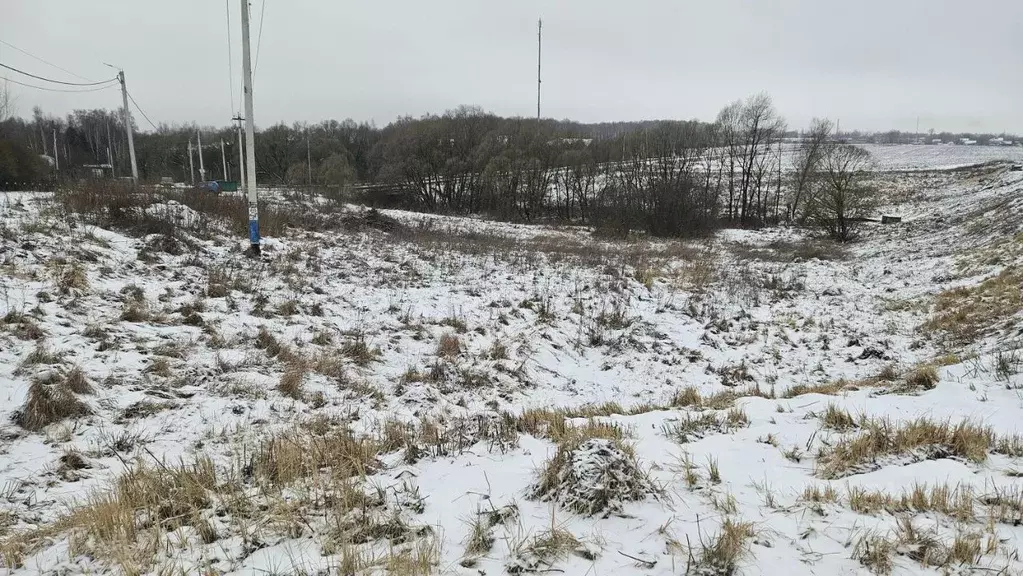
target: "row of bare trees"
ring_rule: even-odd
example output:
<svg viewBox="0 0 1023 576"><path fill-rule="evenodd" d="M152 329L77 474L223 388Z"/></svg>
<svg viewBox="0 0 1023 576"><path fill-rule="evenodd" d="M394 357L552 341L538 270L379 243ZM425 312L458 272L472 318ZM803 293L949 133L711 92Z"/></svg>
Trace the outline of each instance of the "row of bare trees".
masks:
<svg viewBox="0 0 1023 576"><path fill-rule="evenodd" d="M378 146L380 166L378 181L390 183L404 192L400 197L410 208L457 213L485 213L497 218L527 221L552 220L593 224L625 233L635 230L666 236L702 234L724 222L753 227L784 218L783 187L785 124L767 95L761 94L725 106L714 123L663 121L604 139L567 138L552 125L523 119L503 120L474 108L461 108L441 116L402 120L386 128Z"/></svg>
<svg viewBox="0 0 1023 576"><path fill-rule="evenodd" d="M336 191L358 182L378 184L373 201L417 210L459 214L485 214L498 219L528 222L547 221L587 224L622 234L638 231L660 236L700 236L722 225L757 227L783 220L821 226L837 237L846 240L869 206L862 201L867 160L861 151L832 143L832 124L818 120L802 138L796 141L766 93L725 105L714 122L672 121L586 125L565 121L502 118L474 107L463 107L438 115L400 119L383 128L351 121L272 126L258 132L255 151L261 184L326 187ZM0 123L12 141L26 143L25 155L53 154L52 137L56 132L63 169L112 160L118 176L127 172L120 114L101 110L78 110L64 119L48 117L35 109L32 121L13 119ZM164 127L138 135L136 142L141 177L151 181L168 175L179 181L192 178L188 153L190 141L194 146L195 126ZM238 175L234 128L203 129L205 167L213 174ZM0 151L0 166L29 166L29 160ZM224 141L228 153L220 154L220 140Z"/></svg>

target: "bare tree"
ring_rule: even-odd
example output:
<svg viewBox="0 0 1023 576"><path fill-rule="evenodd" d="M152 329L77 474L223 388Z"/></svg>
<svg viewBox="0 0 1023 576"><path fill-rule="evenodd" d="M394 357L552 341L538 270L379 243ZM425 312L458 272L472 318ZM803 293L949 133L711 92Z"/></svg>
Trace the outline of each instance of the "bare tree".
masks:
<svg viewBox="0 0 1023 576"><path fill-rule="evenodd" d="M2 135L4 130L3 123L14 115L15 110L14 109L15 100L10 91L7 81L4 81L0 86L0 135Z"/></svg>
<svg viewBox="0 0 1023 576"><path fill-rule="evenodd" d="M769 194L766 189L769 179L766 178L770 164L767 158L785 130L785 122L775 109L771 99L767 94L762 93L728 105L719 113L716 124L724 155L723 161L728 178L728 200L727 217L744 225L759 225L766 218L769 205Z"/></svg>
<svg viewBox="0 0 1023 576"><path fill-rule="evenodd" d="M791 195L787 209L787 217L791 220L795 220L800 213L800 209L805 196L810 194L810 189L815 183L818 178L818 170L826 144L832 133L833 125L829 120L814 118L810 130L803 138L794 160L791 188Z"/></svg>
<svg viewBox="0 0 1023 576"><path fill-rule="evenodd" d="M807 198L809 219L825 231L834 239L845 242L856 238L859 223L875 209L875 195L868 182L871 168L871 158L868 152L859 147L843 144L828 144L823 148L820 164L820 186L811 197Z"/></svg>
<svg viewBox="0 0 1023 576"><path fill-rule="evenodd" d="M14 114L14 98L11 94L8 83L6 81L0 86L0 123L6 120Z"/></svg>

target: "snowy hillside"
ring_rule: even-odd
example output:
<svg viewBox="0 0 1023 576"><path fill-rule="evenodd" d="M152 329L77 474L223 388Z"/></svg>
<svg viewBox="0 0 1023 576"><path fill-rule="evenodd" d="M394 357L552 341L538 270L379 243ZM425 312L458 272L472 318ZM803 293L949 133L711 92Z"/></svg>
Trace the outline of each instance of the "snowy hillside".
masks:
<svg viewBox="0 0 1023 576"><path fill-rule="evenodd" d="M12 574L487 574L520 573L698 575L1023 573L1023 440L1020 343L1023 175L999 164L951 171L896 172L878 177L886 212L905 216L900 225L869 225L861 242L840 247L793 229L721 232L713 241L610 241L577 230L349 208L277 227L260 262L247 259L230 220L153 196L134 217L104 211L111 225L89 223L89 206L63 195L0 195L0 566ZM888 162L899 169L972 164L910 153Z"/></svg>

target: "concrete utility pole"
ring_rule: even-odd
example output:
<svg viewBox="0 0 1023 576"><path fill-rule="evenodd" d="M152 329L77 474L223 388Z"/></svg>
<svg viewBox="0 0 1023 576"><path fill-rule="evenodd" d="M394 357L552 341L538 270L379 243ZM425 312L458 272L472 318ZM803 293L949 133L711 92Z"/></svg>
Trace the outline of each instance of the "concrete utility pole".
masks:
<svg viewBox="0 0 1023 576"><path fill-rule="evenodd" d="M307 144L307 154L308 176L308 184L312 186L312 171L311 156L310 137L308 128L306 128Z"/></svg>
<svg viewBox="0 0 1023 576"><path fill-rule="evenodd" d="M55 165L55 169L59 174L59 159L57 143L57 137L56 128L53 131L53 148Z"/></svg>
<svg viewBox="0 0 1023 576"><path fill-rule="evenodd" d="M109 120L106 124L107 138L107 150L108 162L111 167L112 174L116 179L116 170L115 165L113 161L112 150L112 141Z"/></svg>
<svg viewBox="0 0 1023 576"><path fill-rule="evenodd" d="M222 155L223 177L225 181L229 180L228 175L228 170L226 162L225 144L223 139L221 139L220 144Z"/></svg>
<svg viewBox="0 0 1023 576"><path fill-rule="evenodd" d="M537 119L539 124L541 117L541 80L542 46L542 18L538 22L538 65L537 88Z"/></svg>
<svg viewBox="0 0 1023 576"><path fill-rule="evenodd" d="M194 166L191 141L189 139L188 144L188 153L191 181L193 185L196 183L195 176Z"/></svg>
<svg viewBox="0 0 1023 576"><path fill-rule="evenodd" d="M252 71L250 51L249 11L248 0L241 0L242 41L243 45L243 78L246 124L247 190L250 245L252 255L260 256L260 239L258 223L258 203L255 158Z"/></svg>
<svg viewBox="0 0 1023 576"><path fill-rule="evenodd" d="M204 162L203 157L201 139L201 134L199 130L197 130L197 151L199 159L200 171L200 179L202 182L206 182L205 173Z"/></svg>
<svg viewBox="0 0 1023 576"><path fill-rule="evenodd" d="M238 145L239 159L239 167L240 173L239 182L242 190L246 191L246 182L245 163L242 124L243 118L239 115L231 119L237 122Z"/></svg>
<svg viewBox="0 0 1023 576"><path fill-rule="evenodd" d="M127 136L132 172L132 177L134 181L138 182L138 173L135 150L133 140L133 135L130 112L128 106L128 97L126 87L124 70L119 70L118 78L121 86L123 105L123 115Z"/></svg>

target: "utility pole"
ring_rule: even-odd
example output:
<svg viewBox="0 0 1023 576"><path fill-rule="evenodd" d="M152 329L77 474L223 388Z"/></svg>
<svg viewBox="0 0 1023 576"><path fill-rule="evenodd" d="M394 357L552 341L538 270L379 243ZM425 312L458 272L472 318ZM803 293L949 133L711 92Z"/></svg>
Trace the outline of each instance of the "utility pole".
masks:
<svg viewBox="0 0 1023 576"><path fill-rule="evenodd" d="M109 121L106 122L107 140L107 152L108 162L111 166L112 176L116 178L116 169L113 161L112 152L112 140L110 130L110 126Z"/></svg>
<svg viewBox="0 0 1023 576"><path fill-rule="evenodd" d="M193 185L196 183L195 176L194 166L191 141L189 139L188 144L188 149L189 167L190 171L191 181Z"/></svg>
<svg viewBox="0 0 1023 576"><path fill-rule="evenodd" d="M537 87L537 115L538 125L541 118L541 74L542 52L542 18L538 22L538 64Z"/></svg>
<svg viewBox="0 0 1023 576"><path fill-rule="evenodd" d="M311 187L312 183L312 173L311 154L310 139L309 130L307 126L306 130L307 142L307 154L308 176L308 183Z"/></svg>
<svg viewBox="0 0 1023 576"><path fill-rule="evenodd" d="M222 155L223 177L225 181L229 180L228 175L228 171L226 161L225 144L223 139L221 137L220 144Z"/></svg>
<svg viewBox="0 0 1023 576"><path fill-rule="evenodd" d="M239 167L240 175L239 182L243 191L246 191L246 179L244 150L243 139L242 124L243 118L239 115L231 119L237 122L238 145L239 159Z"/></svg>
<svg viewBox="0 0 1023 576"><path fill-rule="evenodd" d="M205 173L203 155L202 151L201 136L201 132L197 129L197 151L199 159L200 171L200 179L202 182L206 182Z"/></svg>
<svg viewBox="0 0 1023 576"><path fill-rule="evenodd" d="M57 143L57 134L56 129L53 129L53 142L55 166L55 170L59 173L59 159Z"/></svg>
<svg viewBox="0 0 1023 576"><path fill-rule="evenodd" d="M251 255L260 256L260 239L258 221L258 203L255 158L252 73L250 53L249 11L248 0L241 0L241 12L243 55L243 79L246 129L247 185L248 213Z"/></svg>
<svg viewBox="0 0 1023 576"><path fill-rule="evenodd" d="M123 115L127 136L132 172L132 178L136 183L138 180L138 171L136 159L136 155L133 140L133 135L130 112L128 106L128 97L126 87L124 70L119 70L118 78L121 86L123 105Z"/></svg>

